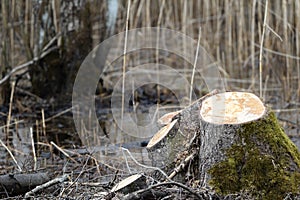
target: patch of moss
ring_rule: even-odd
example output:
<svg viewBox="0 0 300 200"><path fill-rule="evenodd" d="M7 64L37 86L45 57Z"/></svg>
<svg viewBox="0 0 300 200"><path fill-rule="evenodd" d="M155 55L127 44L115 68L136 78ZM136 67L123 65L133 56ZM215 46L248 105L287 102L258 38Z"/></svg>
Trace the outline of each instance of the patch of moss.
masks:
<svg viewBox="0 0 300 200"><path fill-rule="evenodd" d="M298 149L290 140L278 123L274 113L268 113L265 118L252 122L247 123L240 126L237 132L237 139L233 145L226 150L226 159L214 165L209 171L211 175L211 179L210 183L218 193L224 195L246 191L251 193L253 197L261 199L283 199L287 193L298 193L300 190L300 155Z"/></svg>

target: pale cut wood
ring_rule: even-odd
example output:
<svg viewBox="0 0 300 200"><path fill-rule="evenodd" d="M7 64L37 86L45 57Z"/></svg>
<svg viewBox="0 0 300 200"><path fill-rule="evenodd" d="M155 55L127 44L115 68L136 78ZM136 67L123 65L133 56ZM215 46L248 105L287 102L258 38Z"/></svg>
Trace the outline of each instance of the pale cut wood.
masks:
<svg viewBox="0 0 300 200"><path fill-rule="evenodd" d="M176 111L168 113L164 115L160 118L158 119L158 123L162 125L166 125L170 123L171 123L175 116L176 116L182 111L180 110L178 111Z"/></svg>
<svg viewBox="0 0 300 200"><path fill-rule="evenodd" d="M153 146L157 144L163 139L167 136L167 135L177 122L177 120L174 120L174 121L170 123L162 128L152 137L147 146L148 149L153 147Z"/></svg>
<svg viewBox="0 0 300 200"><path fill-rule="evenodd" d="M266 109L261 100L255 95L251 93L241 92L225 92L227 93L222 93L214 95L205 99L202 104L202 109L201 107L200 114L204 121L215 124L239 124L248 122L256 120L260 118L264 115Z"/></svg>
<svg viewBox="0 0 300 200"><path fill-rule="evenodd" d="M116 184L111 190L112 193L116 192L120 192L124 194L129 193L142 188L146 187L146 181L145 177L141 174L136 174L128 177Z"/></svg>

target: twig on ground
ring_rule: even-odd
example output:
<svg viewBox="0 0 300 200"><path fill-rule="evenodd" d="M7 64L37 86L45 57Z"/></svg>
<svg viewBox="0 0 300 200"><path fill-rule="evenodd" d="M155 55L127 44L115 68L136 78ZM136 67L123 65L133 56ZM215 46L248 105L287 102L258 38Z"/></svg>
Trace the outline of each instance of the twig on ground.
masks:
<svg viewBox="0 0 300 200"><path fill-rule="evenodd" d="M125 160L127 168L130 174L132 174L132 173L129 166L128 162L127 157L124 152L123 150L122 152L123 156Z"/></svg>
<svg viewBox="0 0 300 200"><path fill-rule="evenodd" d="M193 152L193 153L186 157L184 161L178 166L177 166L169 176L168 178L171 179L179 172L186 167L187 163L192 160L193 160L196 155L196 152Z"/></svg>
<svg viewBox="0 0 300 200"><path fill-rule="evenodd" d="M18 168L21 173L22 171L22 169L15 158L12 153L9 149L3 142L0 138L0 144L7 150L14 162Z"/></svg>
<svg viewBox="0 0 300 200"><path fill-rule="evenodd" d="M21 123L25 122L23 121L25 120L20 120L18 121L14 120L16 121L8 125L7 124L2 126L0 126L0 129L3 129L7 127L8 126L15 125Z"/></svg>
<svg viewBox="0 0 300 200"><path fill-rule="evenodd" d="M75 107L70 107L72 108L69 108L65 110L50 117L46 119L43 120L45 121L41 123L44 123L50 121L55 118L60 116L68 112L73 111L71 110Z"/></svg>
<svg viewBox="0 0 300 200"><path fill-rule="evenodd" d="M159 171L161 174L165 176L165 178L169 181L173 181L171 180L170 180L168 176L164 171L157 167L155 167L144 165L140 163L134 158L129 150L123 147L121 147L122 149L122 151L126 151L132 159L137 165L147 169L151 169Z"/></svg>
<svg viewBox="0 0 300 200"><path fill-rule="evenodd" d="M89 158L88 158L82 168L82 169L79 174L73 182L72 180L72 184L71 184L67 187L62 190L59 196L61 197L64 193L66 191L75 184L79 183L78 182L79 177L83 174L84 170L84 169L86 166L89 160ZM69 196L72 191L71 189L69 192L69 193L66 194L66 196Z"/></svg>
<svg viewBox="0 0 300 200"><path fill-rule="evenodd" d="M140 195L141 194L157 187L170 185L174 185L182 188L195 196L200 199L203 199L203 197L195 191L187 186L184 185L180 183L172 181L173 182L167 182L159 183L152 185L145 189L142 189L126 195L123 198L123 200L129 200L134 198L138 198Z"/></svg>
<svg viewBox="0 0 300 200"><path fill-rule="evenodd" d="M78 163L76 160L71 157L68 153L58 146L52 141L49 143L52 145L65 155L65 156L71 160L76 163Z"/></svg>
<svg viewBox="0 0 300 200"><path fill-rule="evenodd" d="M22 93L29 96L34 98L39 102L43 102L43 99L36 95L32 93L21 88L17 86L16 87L16 91L20 93Z"/></svg>
<svg viewBox="0 0 300 200"><path fill-rule="evenodd" d="M49 187L58 183L61 183L68 180L69 179L69 175L68 174L64 174L63 176L56 178L43 184L36 187L30 191L25 194L25 198L28 198L32 196L37 192L41 191L41 190Z"/></svg>

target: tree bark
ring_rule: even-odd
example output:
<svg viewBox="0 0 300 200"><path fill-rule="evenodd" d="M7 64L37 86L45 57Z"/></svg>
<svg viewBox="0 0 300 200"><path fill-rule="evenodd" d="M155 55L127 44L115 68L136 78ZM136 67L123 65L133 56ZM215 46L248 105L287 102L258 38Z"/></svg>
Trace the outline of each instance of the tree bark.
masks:
<svg viewBox="0 0 300 200"><path fill-rule="evenodd" d="M6 193L10 195L15 196L21 194L23 194L29 191L35 187L49 181L49 176L45 173L37 173L33 174L17 174L1 175L0 178L0 192L2 193Z"/></svg>
<svg viewBox="0 0 300 200"><path fill-rule="evenodd" d="M154 165L164 170L171 178L175 177L177 180L196 187L209 189L220 195L236 194L247 192L252 198L273 199L283 199L288 193L299 195L300 187L300 155L298 150L285 133L279 124L273 112L264 106L260 99L253 94L242 92L228 92L224 93L212 94L200 99L190 106L173 116L172 121L166 126L173 126L170 130L164 127L150 141L147 148ZM158 135L164 135L159 138Z"/></svg>

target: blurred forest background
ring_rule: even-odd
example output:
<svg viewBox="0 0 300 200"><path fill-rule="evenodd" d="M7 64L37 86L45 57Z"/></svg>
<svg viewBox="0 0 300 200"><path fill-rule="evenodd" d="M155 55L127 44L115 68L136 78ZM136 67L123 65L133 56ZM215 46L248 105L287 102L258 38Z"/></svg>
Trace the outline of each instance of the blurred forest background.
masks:
<svg viewBox="0 0 300 200"><path fill-rule="evenodd" d="M129 1L121 0L21 0L1 0L0 25L1 29L0 34L1 41L0 48L0 99L2 124L9 124L7 119L12 115L17 119L33 116L40 119L45 109L46 118L71 106L71 98L73 83L78 69L83 60L92 49L101 42L111 36L125 30L127 9ZM221 0L176 0L172 1L162 0L130 0L129 17L129 29L144 27L163 27L179 31L197 40L199 30L201 26L201 45L213 56L220 67L221 74L225 78L227 90L250 91L259 95L259 60L260 44L262 40L263 24L266 5L266 1L260 0L245 1ZM272 106L290 135L299 138L300 87L300 1L294 0L272 0L267 5L267 14L263 47L263 96L266 103ZM110 95L111 88L106 88L103 83L97 92L101 97ZM176 62L176 57L172 58L171 64ZM12 101L10 93L15 93Z"/></svg>

